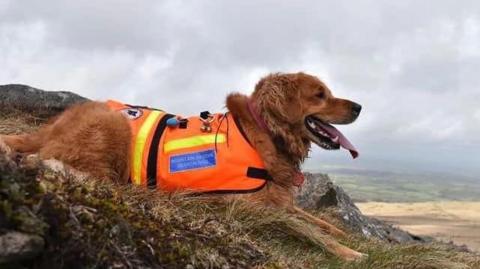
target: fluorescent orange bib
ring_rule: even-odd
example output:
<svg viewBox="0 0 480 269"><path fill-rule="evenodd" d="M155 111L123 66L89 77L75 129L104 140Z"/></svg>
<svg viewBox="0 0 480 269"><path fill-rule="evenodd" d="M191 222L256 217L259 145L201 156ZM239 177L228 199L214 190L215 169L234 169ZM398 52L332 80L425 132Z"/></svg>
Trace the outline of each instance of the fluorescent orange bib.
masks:
<svg viewBox="0 0 480 269"><path fill-rule="evenodd" d="M126 105L115 101L108 101L107 104L111 109L122 112L129 120L132 131L130 178L132 183L168 191L184 190L198 192L246 192L260 190L270 178L264 167L263 161L255 150L246 140L231 114L215 114L211 124L212 132L204 132L200 130L203 124L198 116L188 117L186 126L167 126L166 121L175 116L159 110L143 107Z"/></svg>

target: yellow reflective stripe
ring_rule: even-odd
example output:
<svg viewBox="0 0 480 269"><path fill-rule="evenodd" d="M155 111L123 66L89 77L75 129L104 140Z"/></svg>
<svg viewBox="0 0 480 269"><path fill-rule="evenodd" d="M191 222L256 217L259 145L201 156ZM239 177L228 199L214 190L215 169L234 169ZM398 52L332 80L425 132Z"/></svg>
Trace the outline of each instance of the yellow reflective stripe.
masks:
<svg viewBox="0 0 480 269"><path fill-rule="evenodd" d="M204 145L209 144L214 144L215 142L219 143L223 143L227 140L224 134L210 134L208 135L202 135L185 138L172 140L165 143L164 148L164 152L169 152L175 150L187 148Z"/></svg>
<svg viewBox="0 0 480 269"><path fill-rule="evenodd" d="M136 137L135 142L133 153L133 164L132 171L133 176L132 180L134 184L141 185L141 178L142 164L145 147L146 141L147 143L148 136L153 126L157 120L164 112L154 110L150 112L150 113L145 121L142 125L138 132Z"/></svg>

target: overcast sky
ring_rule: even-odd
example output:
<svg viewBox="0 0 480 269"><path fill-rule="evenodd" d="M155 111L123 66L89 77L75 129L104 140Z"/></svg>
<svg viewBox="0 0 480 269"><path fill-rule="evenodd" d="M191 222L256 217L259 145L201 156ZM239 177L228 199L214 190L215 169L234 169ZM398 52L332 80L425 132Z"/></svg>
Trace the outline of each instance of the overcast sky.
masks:
<svg viewBox="0 0 480 269"><path fill-rule="evenodd" d="M332 153L315 148L307 165L308 169L324 164L337 164L374 169L419 169L456 172L474 175L480 171L480 1L475 1L257 1L180 1L60 0L38 1L0 0L0 84L20 83L47 90L69 90L93 99L115 98L126 102L163 108L170 112L186 115L204 110L217 111L223 109L226 94L233 91L250 93L258 79L271 72L290 72L303 71L316 75L325 81L337 96L348 98L362 104L364 108L360 117L353 125L339 127L360 150L360 159L352 161L346 151Z"/></svg>

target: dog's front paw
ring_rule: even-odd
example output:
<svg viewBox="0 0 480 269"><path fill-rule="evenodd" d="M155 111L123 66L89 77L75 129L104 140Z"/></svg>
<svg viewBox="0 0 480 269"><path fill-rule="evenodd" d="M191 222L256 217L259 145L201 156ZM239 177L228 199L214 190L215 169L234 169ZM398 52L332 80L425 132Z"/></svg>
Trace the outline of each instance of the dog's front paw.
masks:
<svg viewBox="0 0 480 269"><path fill-rule="evenodd" d="M346 248L341 251L340 257L346 261L349 261L354 262L352 261L358 262L368 258L368 254L358 252L349 248L345 247Z"/></svg>

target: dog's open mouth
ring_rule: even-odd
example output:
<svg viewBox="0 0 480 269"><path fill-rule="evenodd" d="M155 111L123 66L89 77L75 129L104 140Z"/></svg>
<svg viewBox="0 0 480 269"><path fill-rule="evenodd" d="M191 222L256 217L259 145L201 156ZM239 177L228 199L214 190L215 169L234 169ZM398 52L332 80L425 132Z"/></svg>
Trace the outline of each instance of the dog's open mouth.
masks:
<svg viewBox="0 0 480 269"><path fill-rule="evenodd" d="M305 120L305 125L307 129L311 134L311 140L318 145L323 148L329 150L338 149L342 147L350 151L353 158L358 157L358 152L354 146L350 142L340 131L333 126L329 124L324 122L317 118L313 116L307 116Z"/></svg>
<svg viewBox="0 0 480 269"><path fill-rule="evenodd" d="M338 142L338 137L334 137L330 136L328 132L322 127L326 124L317 119L312 116L308 116L305 121L306 121L305 124L308 130L314 135L316 139L313 141L321 147L328 150L338 149L340 148L340 144Z"/></svg>

